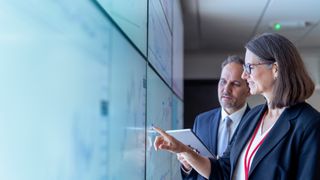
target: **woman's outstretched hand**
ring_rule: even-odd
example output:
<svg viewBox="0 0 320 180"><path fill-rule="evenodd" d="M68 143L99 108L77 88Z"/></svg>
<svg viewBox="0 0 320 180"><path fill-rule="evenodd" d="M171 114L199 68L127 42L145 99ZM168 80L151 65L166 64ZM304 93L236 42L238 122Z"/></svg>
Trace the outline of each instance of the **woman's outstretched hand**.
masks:
<svg viewBox="0 0 320 180"><path fill-rule="evenodd" d="M154 143L154 147L157 152L158 149L162 150L165 150L174 153L180 153L185 152L190 148L174 138L161 129L156 127L153 127L154 130L160 134L160 135L156 137Z"/></svg>
<svg viewBox="0 0 320 180"><path fill-rule="evenodd" d="M182 153L180 154L186 162L200 174L206 178L208 179L211 172L211 165L210 160L206 157L200 155L196 152L186 145L185 145L173 137L171 136L161 129L156 127L153 127L153 131L154 130L160 134L160 135L155 138L154 145L155 150L159 150L157 149L168 151L174 153Z"/></svg>

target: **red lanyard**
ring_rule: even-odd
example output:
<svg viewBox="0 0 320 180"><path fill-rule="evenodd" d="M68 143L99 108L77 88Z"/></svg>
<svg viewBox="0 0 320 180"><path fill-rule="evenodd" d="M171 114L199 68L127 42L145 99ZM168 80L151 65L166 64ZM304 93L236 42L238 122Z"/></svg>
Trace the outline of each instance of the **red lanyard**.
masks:
<svg viewBox="0 0 320 180"><path fill-rule="evenodd" d="M259 124L256 128L252 137L246 150L244 160L245 177L245 180L248 180L249 171L250 167L250 163L253 156L264 141L264 140L267 135L264 136L258 144L253 150L249 157L249 159L247 162L249 151L253 142L253 141L255 138L260 126L261 126L261 124L266 115L266 112L265 112L262 118L259 123Z"/></svg>

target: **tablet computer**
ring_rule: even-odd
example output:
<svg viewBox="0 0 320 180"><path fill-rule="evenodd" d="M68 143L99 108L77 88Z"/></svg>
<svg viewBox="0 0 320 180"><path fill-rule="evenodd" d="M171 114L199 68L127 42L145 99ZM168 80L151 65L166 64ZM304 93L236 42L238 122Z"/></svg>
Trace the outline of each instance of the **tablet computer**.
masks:
<svg viewBox="0 0 320 180"><path fill-rule="evenodd" d="M167 130L166 132L184 144L189 146L195 150L200 154L207 157L214 157L208 149L196 135L191 129L180 129L176 130Z"/></svg>

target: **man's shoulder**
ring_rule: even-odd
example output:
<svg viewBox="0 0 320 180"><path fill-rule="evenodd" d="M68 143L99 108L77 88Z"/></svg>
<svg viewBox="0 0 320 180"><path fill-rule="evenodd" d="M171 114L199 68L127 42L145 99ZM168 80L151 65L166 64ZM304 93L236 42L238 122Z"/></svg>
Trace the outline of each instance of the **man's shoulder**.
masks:
<svg viewBox="0 0 320 180"><path fill-rule="evenodd" d="M208 111L204 112L203 112L197 115L197 119L207 118L210 117L218 115L220 116L221 108L215 108Z"/></svg>
<svg viewBox="0 0 320 180"><path fill-rule="evenodd" d="M196 117L193 128L197 135L202 134L204 133L204 129L208 129L206 127L214 125L211 123L214 123L218 121L220 116L221 108L217 108L201 113Z"/></svg>

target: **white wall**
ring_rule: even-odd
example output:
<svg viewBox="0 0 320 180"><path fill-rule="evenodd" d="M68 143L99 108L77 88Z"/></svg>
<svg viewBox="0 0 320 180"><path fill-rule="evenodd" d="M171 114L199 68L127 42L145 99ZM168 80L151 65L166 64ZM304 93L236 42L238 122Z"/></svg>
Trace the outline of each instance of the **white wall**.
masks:
<svg viewBox="0 0 320 180"><path fill-rule="evenodd" d="M307 50L302 50L301 54L306 66L306 67L310 74L316 85L316 89L312 96L306 101L309 103L319 111L320 111L320 71L319 73L320 67L320 57L319 50L315 49Z"/></svg>
<svg viewBox="0 0 320 180"><path fill-rule="evenodd" d="M189 80L200 79L204 80L207 79L219 79L221 71L221 64L225 59L227 56L236 54L241 56L244 57L244 55L239 52L220 53L206 52L188 52L185 54L184 75L185 79Z"/></svg>

